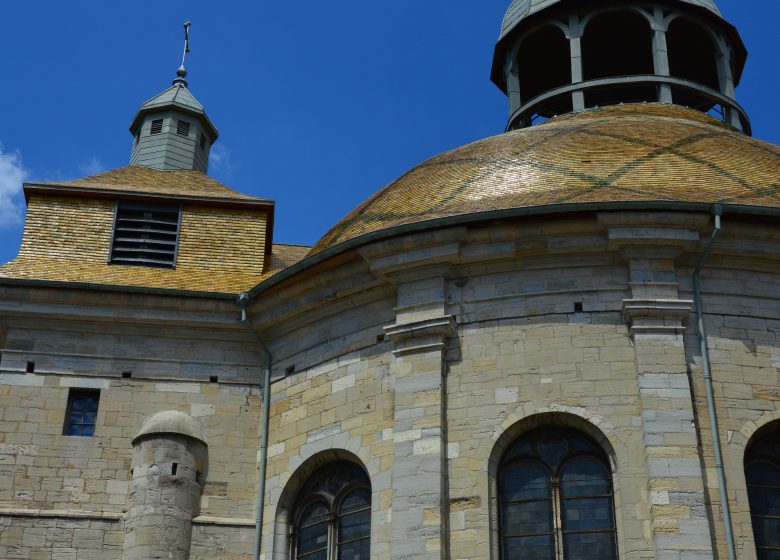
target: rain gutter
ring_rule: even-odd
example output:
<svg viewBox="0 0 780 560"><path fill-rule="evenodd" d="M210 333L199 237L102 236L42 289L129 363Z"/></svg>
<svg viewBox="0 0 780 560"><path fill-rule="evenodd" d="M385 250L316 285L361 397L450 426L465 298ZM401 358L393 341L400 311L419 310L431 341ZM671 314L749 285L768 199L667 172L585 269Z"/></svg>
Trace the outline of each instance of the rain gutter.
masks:
<svg viewBox="0 0 780 560"><path fill-rule="evenodd" d="M93 283L89 282L76 282L56 280L46 280L6 277L0 276L0 285L28 287L56 288L82 290L118 292L151 295L172 296L234 300L236 293L186 290L171 288L157 288L127 285Z"/></svg>
<svg viewBox="0 0 780 560"><path fill-rule="evenodd" d="M267 463L267 456L270 410L270 379L272 358L269 350L265 343L254 328L247 312L247 307L250 300L245 292L238 297L238 303L241 307L241 321L253 336L262 350L264 359L263 374L263 395L261 407L262 411L259 429L261 434L256 500L255 519L255 533L253 551L253 560L259 560L262 542L262 529L264 517L264 512Z"/></svg>
<svg viewBox="0 0 780 560"><path fill-rule="evenodd" d="M713 210L715 223L713 231L705 249L699 260L693 275L693 283L695 298L695 307L697 318L697 323L707 403L717 478L723 517L723 523L726 535L727 548L729 560L736 560L731 512L728 498L718 423L716 414L708 344L705 330L699 274L704 263L721 230L721 222L722 208L717 204Z"/></svg>

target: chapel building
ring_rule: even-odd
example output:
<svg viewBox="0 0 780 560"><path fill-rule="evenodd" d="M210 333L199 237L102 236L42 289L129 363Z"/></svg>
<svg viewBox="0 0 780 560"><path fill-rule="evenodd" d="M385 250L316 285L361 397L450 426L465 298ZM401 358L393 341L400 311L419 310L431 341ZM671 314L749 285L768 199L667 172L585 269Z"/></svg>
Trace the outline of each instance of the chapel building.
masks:
<svg viewBox="0 0 780 560"><path fill-rule="evenodd" d="M752 138L749 116L736 97L747 54L739 34L711 0L514 0L503 18L491 76L510 101L506 132L444 153L410 170L345 216L311 248L274 241L274 201L237 192L207 175L210 150L219 132L191 91L183 65L171 87L144 103L131 122L130 165L74 181L24 184L28 213L18 257L0 267L0 558L39 560L244 559L287 560L780 560L780 147Z"/></svg>

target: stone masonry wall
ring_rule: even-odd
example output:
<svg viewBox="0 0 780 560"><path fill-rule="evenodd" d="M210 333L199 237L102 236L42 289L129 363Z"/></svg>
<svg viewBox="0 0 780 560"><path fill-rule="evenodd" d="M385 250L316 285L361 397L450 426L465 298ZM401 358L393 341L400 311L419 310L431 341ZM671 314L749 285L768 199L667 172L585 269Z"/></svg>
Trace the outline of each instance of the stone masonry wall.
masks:
<svg viewBox="0 0 780 560"><path fill-rule="evenodd" d="M699 559L724 557L723 533L698 346L691 310L690 278L708 223L706 216L664 216L664 229L645 226L654 216L620 216L454 228L380 242L321 272L281 287L256 301L251 318L270 345L274 358L263 553L266 560L289 560L289 531L297 492L317 467L331 460L352 460L365 468L372 485L372 558L402 560L498 558L496 472L503 450L526 430L553 423L585 432L603 447L612 465L620 559ZM13 527L0 534L0 552L51 559L52 542L70 555L76 531L101 522L105 536L82 557L114 558L126 500L131 441L144 418L161 410L181 410L198 419L208 444L209 466L199 517L193 520L191 558L245 559L251 554L258 444L259 389L249 383L216 383L178 373L168 378L123 378L90 375L89 369L27 372L14 352L4 356L0 375L0 526ZM746 231L744 247L734 229L702 274L717 407L740 558L755 559L743 467L744 453L753 433L780 418L780 276L775 257L733 256L759 250ZM71 438L60 435L69 387L101 388L98 427L95 438ZM7 342L25 331L42 351L44 325L5 324ZM245 345L220 347L227 331L214 338L213 348L240 352L236 363L253 361ZM66 354L62 334L47 352ZM89 516L64 527L74 512Z"/></svg>

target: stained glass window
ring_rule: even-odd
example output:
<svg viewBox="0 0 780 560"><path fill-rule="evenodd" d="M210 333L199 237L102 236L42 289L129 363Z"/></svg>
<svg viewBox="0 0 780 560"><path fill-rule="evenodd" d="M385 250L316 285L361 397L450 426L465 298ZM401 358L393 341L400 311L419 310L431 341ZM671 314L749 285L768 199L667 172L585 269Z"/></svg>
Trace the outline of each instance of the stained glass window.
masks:
<svg viewBox="0 0 780 560"><path fill-rule="evenodd" d="M370 553L370 538L371 494L369 478L361 468L349 462L334 462L319 470L307 482L299 494L293 537L293 560L368 560Z"/></svg>
<svg viewBox="0 0 780 560"><path fill-rule="evenodd" d="M758 560L780 560L780 437L776 432L752 445L746 457L745 471L754 537Z"/></svg>
<svg viewBox="0 0 780 560"><path fill-rule="evenodd" d="M617 559L615 522L611 475L606 457L600 447L585 436L573 431L554 429L540 429L528 434L515 443L503 457L499 475L499 506L502 560L574 560L598 558L602 560Z"/></svg>

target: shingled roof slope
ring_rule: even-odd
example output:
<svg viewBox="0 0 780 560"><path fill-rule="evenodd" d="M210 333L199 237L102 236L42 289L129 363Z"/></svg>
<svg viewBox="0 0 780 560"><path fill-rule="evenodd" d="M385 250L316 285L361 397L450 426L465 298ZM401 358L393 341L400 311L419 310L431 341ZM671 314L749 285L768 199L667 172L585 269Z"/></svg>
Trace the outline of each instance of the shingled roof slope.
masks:
<svg viewBox="0 0 780 560"><path fill-rule="evenodd" d="M442 154L419 165L369 198L335 225L314 247L312 254L369 233L398 226L443 218L503 210L601 204L691 203L780 208L780 148L750 137L714 118L691 109L666 104L641 104L607 107L551 119L543 124L484 139Z"/></svg>
<svg viewBox="0 0 780 560"><path fill-rule="evenodd" d="M137 165L132 165L115 169L84 178L68 181L64 181L29 183L24 186L37 187L49 187L55 190L59 189L93 191L102 191L130 193L138 193L176 197L239 201L273 204L271 200L244 194L234 190L226 185L198 171L192 170L181 170L163 171Z"/></svg>

